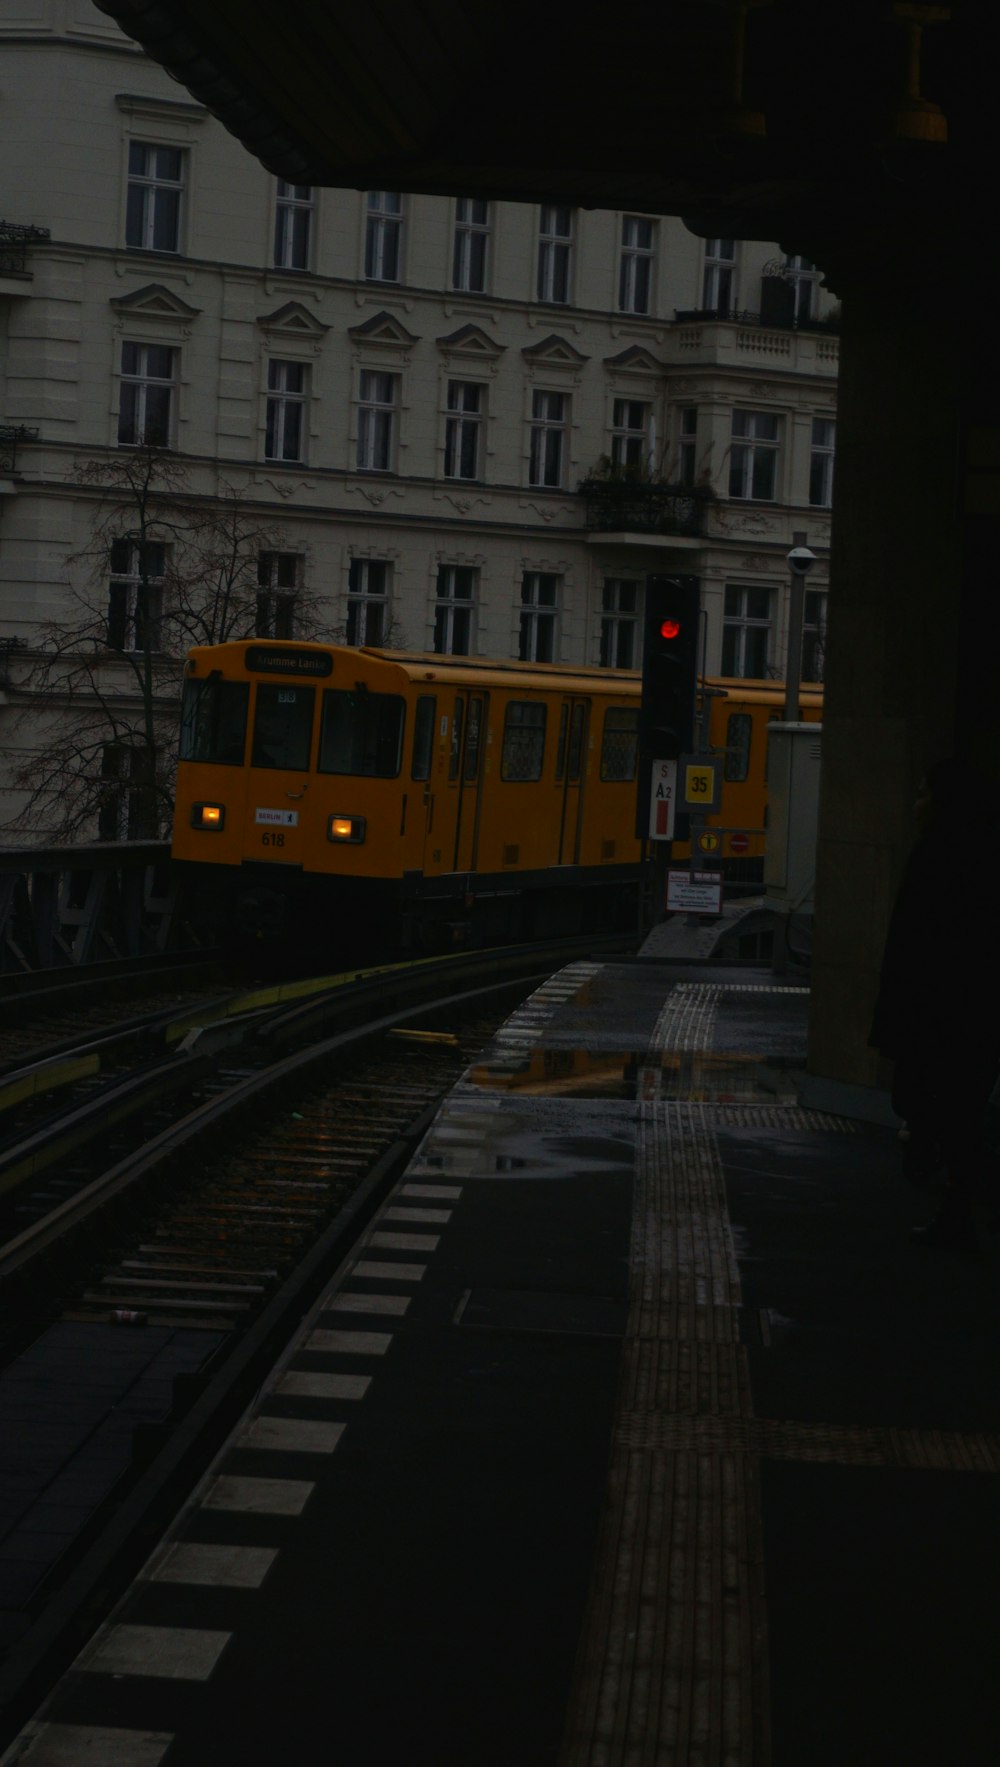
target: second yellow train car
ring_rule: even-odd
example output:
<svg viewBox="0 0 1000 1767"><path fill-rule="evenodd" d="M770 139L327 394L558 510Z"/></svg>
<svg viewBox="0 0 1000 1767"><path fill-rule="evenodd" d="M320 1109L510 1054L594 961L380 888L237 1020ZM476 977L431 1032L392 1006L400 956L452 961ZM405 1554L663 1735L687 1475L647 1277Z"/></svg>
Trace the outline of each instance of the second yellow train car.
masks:
<svg viewBox="0 0 1000 1767"><path fill-rule="evenodd" d="M334 951L447 943L464 929L489 940L560 928L636 925L646 854L635 832L640 676L634 673L318 644L253 640L192 650L186 662L173 847L189 900L245 934L306 940ZM746 832L723 856L730 865L760 866L764 823L765 724L781 712L781 689L766 683L707 682L711 741L724 751L725 792L719 826Z"/></svg>

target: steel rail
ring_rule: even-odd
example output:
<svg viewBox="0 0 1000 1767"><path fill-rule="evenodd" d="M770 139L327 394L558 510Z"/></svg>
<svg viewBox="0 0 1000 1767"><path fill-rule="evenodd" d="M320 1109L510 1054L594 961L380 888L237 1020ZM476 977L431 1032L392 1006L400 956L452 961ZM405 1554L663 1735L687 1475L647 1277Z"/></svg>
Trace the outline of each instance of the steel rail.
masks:
<svg viewBox="0 0 1000 1767"><path fill-rule="evenodd" d="M114 1511L0 1666L0 1749L10 1740L115 1601L226 1438L302 1318L319 1297L417 1148L438 1107L432 1102L398 1135L259 1312L213 1362L213 1370L175 1381L179 1414L144 1431L137 1445L140 1456ZM0 1276L23 1270L54 1242L140 1178L164 1166L198 1139L288 1082L413 1020L437 1012L466 1008L521 987L529 989L552 973L549 964L532 973L496 975L474 987L412 1001L361 1025L346 1028L244 1080L164 1132L138 1154L122 1162L86 1192L5 1247Z"/></svg>
<svg viewBox="0 0 1000 1767"><path fill-rule="evenodd" d="M33 1007L56 1008L63 1000L68 1007L75 1006L83 996L95 998L147 984L162 983L164 979L193 980L221 962L219 951L187 951L182 953L152 954L137 958L118 959L77 967L69 966L0 976L0 1025Z"/></svg>
<svg viewBox="0 0 1000 1767"><path fill-rule="evenodd" d="M113 1128L175 1092L196 1085L211 1069L206 1056L173 1054L152 1068L110 1087L0 1153L0 1195L94 1140L97 1136Z"/></svg>
<svg viewBox="0 0 1000 1767"><path fill-rule="evenodd" d="M508 975L462 992L412 1003L354 1028L338 1032L247 1077L180 1119L0 1248L0 1281L7 1280L90 1218L124 1190L150 1177L158 1168L223 1122L260 1102L271 1090L340 1054L353 1050L414 1018L449 1008L463 1007L515 986L515 978ZM204 1059L192 1055L187 1073L194 1079L209 1066ZM551 971L544 967L533 977L516 977L517 984L544 979Z"/></svg>
<svg viewBox="0 0 1000 1767"><path fill-rule="evenodd" d="M471 952L285 984L221 998L195 1009L170 1009L64 1049L61 1060L42 1059L0 1079L0 1111L5 1109L5 1096L14 1101L73 1083L94 1070L86 1057L98 1058L144 1033L160 1029L168 1043L187 1027L177 1052L142 1074L132 1074L0 1152L0 1195L22 1182L159 1101L202 1080L208 1072L208 1049L215 1056L224 1044L243 1043L256 1034L262 1045L310 1035L316 1020L338 1023L381 1000L386 1005L415 1000L417 1008L439 980L457 987L463 977L476 977L487 964L492 975L521 980L526 968L539 963L539 946L513 945L488 952ZM546 947L546 967L595 942L573 937ZM39 1222L72 1216L72 1198ZM273 1007L265 1023L247 1023L254 1011ZM77 1195L98 1194L110 1172ZM0 1248L0 1278L5 1275L4 1248ZM159 1135L147 1147L158 1147Z"/></svg>

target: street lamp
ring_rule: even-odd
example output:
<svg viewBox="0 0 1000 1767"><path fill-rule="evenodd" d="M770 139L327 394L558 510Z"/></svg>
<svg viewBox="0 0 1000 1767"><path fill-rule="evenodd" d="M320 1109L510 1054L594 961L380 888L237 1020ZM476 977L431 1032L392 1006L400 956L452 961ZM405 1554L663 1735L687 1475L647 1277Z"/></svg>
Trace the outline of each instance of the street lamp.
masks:
<svg viewBox="0 0 1000 1767"><path fill-rule="evenodd" d="M794 538L796 543L786 556L791 576L786 668L786 689L784 719L786 723L798 723L800 715L800 691L802 660L802 641L805 579L816 563L816 555L804 544L805 536L796 534Z"/></svg>

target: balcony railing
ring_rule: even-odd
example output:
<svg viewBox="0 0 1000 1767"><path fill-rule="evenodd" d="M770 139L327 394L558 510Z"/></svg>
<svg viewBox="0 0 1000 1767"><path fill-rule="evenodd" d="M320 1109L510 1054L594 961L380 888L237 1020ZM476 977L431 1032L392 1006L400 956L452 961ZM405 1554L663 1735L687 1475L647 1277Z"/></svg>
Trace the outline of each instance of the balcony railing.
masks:
<svg viewBox="0 0 1000 1767"><path fill-rule="evenodd" d="M15 475L17 468L17 452L18 444L38 440L39 430L22 425L0 424L0 474Z"/></svg>
<svg viewBox="0 0 1000 1767"><path fill-rule="evenodd" d="M837 334L841 328L837 318L826 319L810 318L786 318L751 310L722 307L717 308L674 310L674 321L679 324L710 322L758 327L764 326L786 331L790 330Z"/></svg>
<svg viewBox="0 0 1000 1767"><path fill-rule="evenodd" d="M646 533L698 536L703 533L703 510L712 493L701 489L653 483L613 482L591 479L583 482L579 490L585 501L584 526L591 531L628 531Z"/></svg>
<svg viewBox="0 0 1000 1767"><path fill-rule="evenodd" d="M28 224L17 224L0 219L0 273L24 272L26 268L28 248L32 244L50 237L49 229Z"/></svg>

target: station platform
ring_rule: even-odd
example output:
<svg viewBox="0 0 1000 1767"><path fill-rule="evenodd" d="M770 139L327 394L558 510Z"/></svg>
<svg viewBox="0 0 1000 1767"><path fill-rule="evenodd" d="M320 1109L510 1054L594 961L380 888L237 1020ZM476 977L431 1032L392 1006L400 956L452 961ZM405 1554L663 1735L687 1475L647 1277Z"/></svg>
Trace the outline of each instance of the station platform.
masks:
<svg viewBox="0 0 1000 1767"><path fill-rule="evenodd" d="M636 959L573 963L518 1010L447 1100L415 1159L144 1572L2 1761L40 1767L313 1767L965 1767L1000 1760L1000 1719L991 1675L1000 1643L997 1567L1000 1542L1000 1223L984 1210L974 1252L934 1251L907 1238L919 1201L902 1179L889 1116L847 1094L818 1108L804 1075L807 989L764 970L713 961L709 928L687 937L677 921L655 932Z"/></svg>

